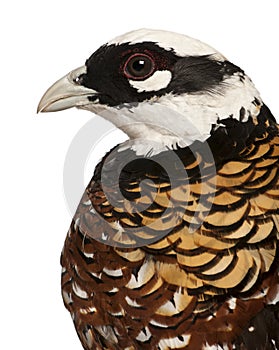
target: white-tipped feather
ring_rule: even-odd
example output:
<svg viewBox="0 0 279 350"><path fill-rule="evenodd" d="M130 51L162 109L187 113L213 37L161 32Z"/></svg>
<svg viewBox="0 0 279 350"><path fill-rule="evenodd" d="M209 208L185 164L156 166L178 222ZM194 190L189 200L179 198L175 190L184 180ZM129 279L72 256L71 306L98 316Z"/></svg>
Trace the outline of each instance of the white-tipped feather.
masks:
<svg viewBox="0 0 279 350"><path fill-rule="evenodd" d="M158 345L159 345L159 349L163 350L174 349L185 348L189 343L191 336L190 334L186 335L183 335L178 338L179 337L171 338L161 339Z"/></svg>

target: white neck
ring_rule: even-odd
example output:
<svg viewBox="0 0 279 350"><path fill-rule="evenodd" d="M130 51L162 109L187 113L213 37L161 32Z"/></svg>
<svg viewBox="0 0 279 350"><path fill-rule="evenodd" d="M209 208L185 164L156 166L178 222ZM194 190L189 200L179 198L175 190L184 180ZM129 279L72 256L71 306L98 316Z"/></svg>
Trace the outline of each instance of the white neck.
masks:
<svg viewBox="0 0 279 350"><path fill-rule="evenodd" d="M126 133L132 141L132 148L136 151L138 155L152 155L157 154L167 149L176 149L177 145L181 147L190 146L194 141L198 140L202 142L209 138L212 126L223 119L230 117L240 120L240 110L243 106L245 113L241 120L243 122L247 121L249 116L256 117L259 112L259 107L252 103L256 98L261 101L259 94L250 79L246 76L244 81L240 80L238 75L234 75L226 80L222 86L220 91L213 94L207 93L196 93L176 95L169 94L149 100L133 105L125 105L117 107L100 107L100 105L88 105L84 107L98 114L111 122Z"/></svg>

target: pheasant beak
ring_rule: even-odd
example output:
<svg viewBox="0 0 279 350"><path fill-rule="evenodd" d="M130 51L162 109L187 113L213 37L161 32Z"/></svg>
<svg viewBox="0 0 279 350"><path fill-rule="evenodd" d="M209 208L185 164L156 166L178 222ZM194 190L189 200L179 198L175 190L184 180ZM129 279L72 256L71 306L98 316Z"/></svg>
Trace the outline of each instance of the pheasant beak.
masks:
<svg viewBox="0 0 279 350"><path fill-rule="evenodd" d="M80 107L90 103L88 99L89 96L93 96L97 94L97 92L91 89L85 87L80 84L79 80L82 75L86 73L86 67L82 66L72 71L62 78L56 82L47 90L43 96L40 101L37 109L37 113L44 112L52 112L59 111L70 108L75 107Z"/></svg>

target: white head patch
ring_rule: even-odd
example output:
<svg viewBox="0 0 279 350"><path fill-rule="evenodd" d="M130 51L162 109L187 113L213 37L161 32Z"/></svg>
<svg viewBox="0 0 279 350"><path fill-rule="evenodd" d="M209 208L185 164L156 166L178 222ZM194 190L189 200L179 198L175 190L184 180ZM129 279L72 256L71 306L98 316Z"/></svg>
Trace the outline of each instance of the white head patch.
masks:
<svg viewBox="0 0 279 350"><path fill-rule="evenodd" d="M164 71L157 71L150 77L142 81L133 80L129 80L130 85L138 90L138 92L145 92L156 91L167 87L170 82L172 78L172 76L171 72L167 70L162 70Z"/></svg>
<svg viewBox="0 0 279 350"><path fill-rule="evenodd" d="M189 146L197 140L204 142L210 137L213 125L216 128L222 125L222 119L233 118L241 122L246 122L249 117L255 118L259 114L262 101L258 92L249 77L237 70L233 73L224 75L221 84L214 86L214 91L178 92L170 92L160 95L155 93L152 97L152 92L166 88L172 80L172 72L165 67L160 70L155 71L153 75L144 80L128 79L129 83L138 93L151 92L150 97L138 103L126 103L112 107L98 104L97 100L82 107L90 110L100 115L111 122L127 134L133 143L132 148L140 155L150 155L159 153L167 149L175 149L179 146L184 147ZM148 42L153 42L165 50L174 52L178 56L184 57L212 55L217 61L222 62L226 60L224 56L208 45L200 41L180 34L158 30L141 29L121 35L108 43L108 45L137 44Z"/></svg>
<svg viewBox="0 0 279 350"><path fill-rule="evenodd" d="M126 43L135 44L150 41L155 43L162 48L169 51L173 50L176 55L184 57L185 56L192 56L213 55L216 59L220 61L224 61L225 57L219 52L210 46L198 40L185 35L179 34L172 32L159 30L147 29L140 29L138 30L132 31L118 37L108 42L108 45L114 44L118 45Z"/></svg>

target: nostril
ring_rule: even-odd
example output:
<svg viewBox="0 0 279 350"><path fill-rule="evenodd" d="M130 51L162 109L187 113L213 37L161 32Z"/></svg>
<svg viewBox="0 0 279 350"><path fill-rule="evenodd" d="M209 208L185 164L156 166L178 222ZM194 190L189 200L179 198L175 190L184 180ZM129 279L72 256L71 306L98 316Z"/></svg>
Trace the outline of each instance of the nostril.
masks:
<svg viewBox="0 0 279 350"><path fill-rule="evenodd" d="M73 79L74 83L78 85L83 85L84 78L85 74L82 74L78 76Z"/></svg>

